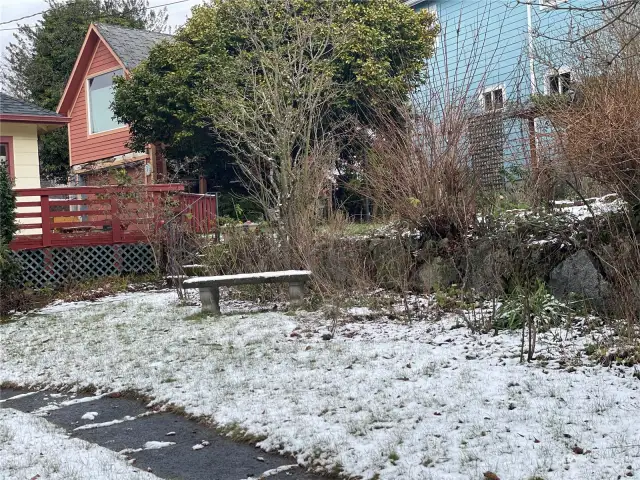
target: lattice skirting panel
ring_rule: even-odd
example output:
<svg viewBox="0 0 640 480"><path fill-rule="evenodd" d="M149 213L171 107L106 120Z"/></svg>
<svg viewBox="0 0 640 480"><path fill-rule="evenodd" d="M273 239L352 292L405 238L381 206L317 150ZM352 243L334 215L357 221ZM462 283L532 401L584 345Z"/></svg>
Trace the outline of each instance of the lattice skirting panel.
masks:
<svg viewBox="0 0 640 480"><path fill-rule="evenodd" d="M36 288L50 287L55 288L75 281L121 274L140 274L152 272L155 267L153 252L151 246L147 244L126 244L122 245L110 245L64 248L49 248L30 250L25 250L14 252L21 266L21 285Z"/></svg>

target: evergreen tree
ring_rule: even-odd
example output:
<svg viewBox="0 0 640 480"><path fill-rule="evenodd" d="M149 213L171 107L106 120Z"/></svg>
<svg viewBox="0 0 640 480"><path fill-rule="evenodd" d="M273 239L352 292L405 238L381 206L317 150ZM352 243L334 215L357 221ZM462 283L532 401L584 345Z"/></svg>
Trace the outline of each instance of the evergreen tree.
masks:
<svg viewBox="0 0 640 480"><path fill-rule="evenodd" d="M13 185L8 170L5 166L0 165L0 243L6 245L11 242L17 230L16 219L16 197L13 189Z"/></svg>
<svg viewBox="0 0 640 480"><path fill-rule="evenodd" d="M35 25L22 25L14 35L15 39L8 47L0 74L10 94L34 103L49 110L55 110L81 47L89 25L98 22L118 25L126 27L161 31L165 29L167 18L166 9L151 10L147 0L48 0L49 8ZM39 151L42 175L53 180L66 181L69 163L67 129L57 129L41 137Z"/></svg>
<svg viewBox="0 0 640 480"><path fill-rule="evenodd" d="M0 165L0 316L6 315L9 311L11 305L10 301L11 289L15 284L19 267L12 254L9 245L17 230L16 219L16 198L13 188L12 181L9 175L8 169L4 165Z"/></svg>

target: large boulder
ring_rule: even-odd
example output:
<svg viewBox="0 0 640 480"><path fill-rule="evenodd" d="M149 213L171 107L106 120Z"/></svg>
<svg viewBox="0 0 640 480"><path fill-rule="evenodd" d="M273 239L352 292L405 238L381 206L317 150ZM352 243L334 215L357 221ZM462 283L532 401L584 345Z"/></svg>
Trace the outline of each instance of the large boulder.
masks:
<svg viewBox="0 0 640 480"><path fill-rule="evenodd" d="M505 291L507 280L511 275L513 268L508 251L497 242L495 242L490 239L482 239L473 246L470 250L467 259L465 259L466 269L464 281L465 288L473 290L483 295L493 296L494 295L500 295Z"/></svg>
<svg viewBox="0 0 640 480"><path fill-rule="evenodd" d="M555 297L562 300L575 296L582 298L594 307L601 309L605 307L611 293L611 285L606 281L599 261L587 250L582 249L567 258L559 264L550 272L549 287Z"/></svg>

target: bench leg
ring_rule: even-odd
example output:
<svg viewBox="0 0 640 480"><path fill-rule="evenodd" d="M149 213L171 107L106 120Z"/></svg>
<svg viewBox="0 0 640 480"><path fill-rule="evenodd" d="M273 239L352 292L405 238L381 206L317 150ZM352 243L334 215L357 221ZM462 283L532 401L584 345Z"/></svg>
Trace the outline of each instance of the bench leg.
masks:
<svg viewBox="0 0 640 480"><path fill-rule="evenodd" d="M220 296L219 291L219 287L207 287L199 288L200 297L202 306L202 313L212 313L215 315L220 315L220 309L219 302Z"/></svg>
<svg viewBox="0 0 640 480"><path fill-rule="evenodd" d="M304 282L289 283L289 298L291 306L299 306L303 303L304 297Z"/></svg>

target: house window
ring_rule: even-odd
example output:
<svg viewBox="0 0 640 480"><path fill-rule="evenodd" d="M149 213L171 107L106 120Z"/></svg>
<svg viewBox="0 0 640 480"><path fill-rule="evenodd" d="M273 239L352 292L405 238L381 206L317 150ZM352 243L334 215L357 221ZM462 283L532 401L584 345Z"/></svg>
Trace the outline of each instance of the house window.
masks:
<svg viewBox="0 0 640 480"><path fill-rule="evenodd" d="M504 108L504 89L501 87L486 90L483 94L482 98L485 112L490 112Z"/></svg>
<svg viewBox="0 0 640 480"><path fill-rule="evenodd" d="M114 94L113 89L113 77L123 75L123 70L119 69L92 77L88 79L88 109L90 128L90 133L94 134L116 129L125 125L115 120L111 106Z"/></svg>
<svg viewBox="0 0 640 480"><path fill-rule="evenodd" d="M0 168L4 168L8 169L9 174L12 179L14 176L13 153L12 148L12 141L11 137L0 137Z"/></svg>
<svg viewBox="0 0 640 480"><path fill-rule="evenodd" d="M556 73L552 74L547 77L547 84L548 94L552 95L557 94L564 94L569 93L570 86L571 82L571 73L567 71L568 72Z"/></svg>

